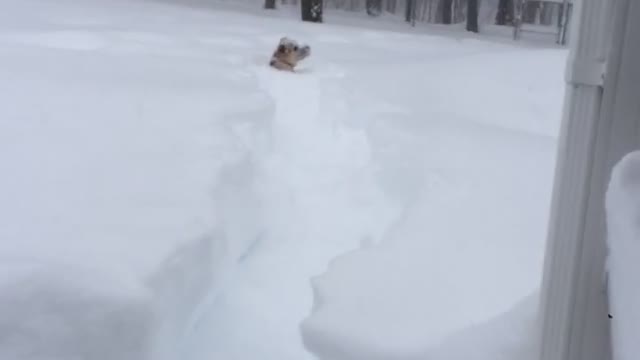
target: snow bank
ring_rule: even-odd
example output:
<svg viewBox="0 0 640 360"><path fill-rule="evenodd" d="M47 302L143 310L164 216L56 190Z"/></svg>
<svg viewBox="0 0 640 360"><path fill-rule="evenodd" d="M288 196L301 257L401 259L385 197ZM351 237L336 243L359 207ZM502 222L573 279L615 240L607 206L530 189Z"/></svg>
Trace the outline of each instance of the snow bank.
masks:
<svg viewBox="0 0 640 360"><path fill-rule="evenodd" d="M538 359L538 332L538 293L534 293L520 300L503 314L484 322L454 334L447 338L442 343L421 356L420 359L439 360L533 360Z"/></svg>
<svg viewBox="0 0 640 360"><path fill-rule="evenodd" d="M121 359L125 360L150 359L151 340L154 335L154 317L151 292L125 274L118 274L112 269L105 271L101 269L34 263L9 263L5 260L1 266L3 277L0 291L0 357L4 359L27 359L31 360L48 359Z"/></svg>
<svg viewBox="0 0 640 360"><path fill-rule="evenodd" d="M261 128L247 130L247 124L257 124L273 107L234 54L251 48L245 41L214 31L212 17L203 17L196 11L140 2L64 1L4 1L0 22L0 95L4 101L0 113L0 263L0 359L83 359L158 360L179 358L184 339L207 296L218 289L234 260L242 256L254 236L219 215L240 211L242 198L229 195L233 188L245 191L231 174L250 156L244 134L260 134Z"/></svg>
<svg viewBox="0 0 640 360"><path fill-rule="evenodd" d="M500 315L520 300L538 289L541 274L553 160L552 143L536 137L520 136L480 136L478 129L470 130L472 137L458 130L442 140L454 149L466 143L474 149L474 172L450 157L424 175L427 185L413 196L414 204L408 207L403 218L378 245L365 248L334 260L326 273L314 279L315 302L313 313L302 324L303 337L308 348L322 359L414 359L456 333ZM535 164L538 174L535 186L530 175L530 164ZM521 149L517 155L504 151L520 143ZM518 208L513 204L528 204Z"/></svg>
<svg viewBox="0 0 640 360"><path fill-rule="evenodd" d="M389 197L404 208L404 213L378 244L367 245L333 261L325 273L313 279L314 308L301 327L305 346L321 359L414 359L430 353L457 333L473 339L466 329L488 322L506 312L522 299L537 291L541 277L555 152L555 135L561 116L563 52L541 51L511 51L495 46L471 42L456 56L439 58L436 54L425 55L420 63L405 55L401 67L396 63L389 72L372 73L374 66L354 68L349 74L353 97L367 97L369 102L367 121L354 121L353 126L365 126L370 139L378 183ZM495 338L487 347L487 356L506 353L513 343L528 349L528 333L523 329L523 336L513 340ZM506 329L524 328L522 317L514 316L495 321ZM524 62L542 70L524 77L520 67ZM404 84L393 88L375 87L379 82ZM417 83L414 78L426 78L431 81ZM404 48L401 38L393 46ZM380 62L393 60L370 56ZM386 45L380 37L378 45L382 48ZM452 54L458 49L449 44ZM475 48L485 45L485 51Z"/></svg>
<svg viewBox="0 0 640 360"><path fill-rule="evenodd" d="M638 284L638 275L640 271L640 152L634 152L625 156L614 168L607 195L606 202L609 251L608 267L609 267L610 304L612 316L612 336L614 359L619 360L627 360L636 359L639 353L637 337L640 332L640 313L637 308L640 301L640 288Z"/></svg>

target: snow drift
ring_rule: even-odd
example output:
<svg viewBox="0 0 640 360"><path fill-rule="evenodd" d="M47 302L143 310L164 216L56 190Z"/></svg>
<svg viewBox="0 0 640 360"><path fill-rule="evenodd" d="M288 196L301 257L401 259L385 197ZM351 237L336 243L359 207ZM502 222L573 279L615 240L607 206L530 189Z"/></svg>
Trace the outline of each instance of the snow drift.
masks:
<svg viewBox="0 0 640 360"><path fill-rule="evenodd" d="M243 43L221 41L224 35L192 37L199 19L198 11L133 2L4 1L0 22L0 95L4 101L0 111L0 221L0 268L0 359L86 359L175 359L198 310L211 292L217 291L233 263L252 241L250 229L228 222L220 213L230 214L244 202L232 192L248 194L232 176L250 154L243 144L242 131L270 110L271 103L258 91L255 79L247 78L231 53ZM184 20L174 23L175 16Z"/></svg>
<svg viewBox="0 0 640 360"><path fill-rule="evenodd" d="M609 255L608 262L611 312L613 317L612 322L612 337L614 360L627 360L636 359L638 355L638 346L637 337L640 332L640 314L637 307L640 302L640 289L637 276L640 272L640 152L636 151L625 156L614 168L607 195L606 201Z"/></svg>

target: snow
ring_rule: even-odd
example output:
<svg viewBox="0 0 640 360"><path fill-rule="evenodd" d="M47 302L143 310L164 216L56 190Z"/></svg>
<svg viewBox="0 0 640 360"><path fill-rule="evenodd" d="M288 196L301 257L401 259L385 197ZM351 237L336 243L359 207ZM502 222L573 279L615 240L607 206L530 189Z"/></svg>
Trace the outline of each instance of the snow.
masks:
<svg viewBox="0 0 640 360"><path fill-rule="evenodd" d="M315 311L302 327L307 345L322 358L333 359L397 359L412 358L443 341L447 336L501 314L522 298L537 290L541 272L554 157L553 140L540 136L469 124L440 124L423 130L413 129L414 147L402 150L402 154L412 153L418 156L403 166L405 174L396 169L393 176L404 182L409 171L423 180L416 184L402 184L408 203L403 216L384 237L380 244L343 256L332 262L326 273L314 279ZM402 144L404 148L409 143L385 128L380 130L381 136L388 136L387 144ZM519 148L517 154L507 150ZM389 187L401 187L392 183Z"/></svg>
<svg viewBox="0 0 640 360"><path fill-rule="evenodd" d="M553 156L563 94L562 74L566 51L436 32L442 36L425 35L426 29L408 32L389 21L388 31L373 30L371 21L342 19L320 25L291 20L289 11L243 13L247 5L190 2L4 0L0 19L0 151L0 213L0 359L250 359L373 358L379 356L396 359L433 353L444 359L464 358L462 343L494 360L510 354L529 354L549 198ZM313 52L297 74L277 73L264 65L282 35L310 44Z"/></svg>
<svg viewBox="0 0 640 360"><path fill-rule="evenodd" d="M184 25L170 21L176 9L118 2L30 1L4 1L0 24L0 93L4 101L0 111L0 209L0 257L3 269L1 287L3 310L0 344L0 359L80 358L131 359L173 359L199 305L219 285L230 261L241 251L242 244L229 245L216 222L216 207L232 206L223 197L214 204L215 188L223 192L225 184L217 181L221 169L236 163L246 152L230 134L234 129L232 119L260 116L270 105L230 56L236 44L217 45L218 53L211 51L210 34L195 39ZM107 343L133 344L103 351ZM186 11L185 20L198 15Z"/></svg>
<svg viewBox="0 0 640 360"><path fill-rule="evenodd" d="M636 151L625 156L614 168L607 195L606 201L609 255L608 263L609 277L609 295L610 301L613 349L614 359L619 360L624 360L637 358L638 350L637 335L640 331L640 314L637 309L637 305L640 300L640 292L637 283L637 274L640 269L638 263L640 251L640 152Z"/></svg>
<svg viewBox="0 0 640 360"><path fill-rule="evenodd" d="M538 359L538 301L538 294L534 293L522 299L504 313L486 322L476 325L452 335L444 340L441 344L430 350L425 354L420 354L419 358L424 359L462 360L472 358L478 360L531 360Z"/></svg>
<svg viewBox="0 0 640 360"><path fill-rule="evenodd" d="M150 294L146 289L122 274L62 266L38 265L23 268L18 272L14 266L8 268L3 264L3 274L11 274L13 280L3 283L0 298L0 353L4 359L115 359L149 359L150 340L153 333L153 312L150 306Z"/></svg>
<svg viewBox="0 0 640 360"><path fill-rule="evenodd" d="M299 322L313 311L302 327L306 347L322 359L402 358L434 347L473 325L488 322L512 308L519 301L537 291L540 278L558 124L563 93L562 75L565 51L516 48L495 43L334 27L264 21L266 34L294 33L312 46L313 55L296 76L260 71L256 75L274 102L268 150L255 158L257 203L265 207L261 240L243 260L227 290L215 299L195 329L190 348L216 338L191 358L248 359L258 354L265 359L312 359L300 343ZM531 327L524 325L536 308L531 306L491 325L504 330L522 329L512 342L502 333L487 344L488 358L513 344L524 352L531 348ZM308 291L307 278L322 274L314 280L316 303ZM327 262L344 253L350 252L333 262L325 274Z"/></svg>

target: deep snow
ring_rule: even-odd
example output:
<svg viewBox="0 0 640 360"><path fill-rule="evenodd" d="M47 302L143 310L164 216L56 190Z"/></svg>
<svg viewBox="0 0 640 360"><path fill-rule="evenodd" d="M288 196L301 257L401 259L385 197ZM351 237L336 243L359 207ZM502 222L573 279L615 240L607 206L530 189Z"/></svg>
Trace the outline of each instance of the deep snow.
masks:
<svg viewBox="0 0 640 360"><path fill-rule="evenodd" d="M223 165L245 154L227 122L268 111L269 103L243 69L233 67L235 43L218 45L222 35L198 34L200 29L183 25L173 17L198 18L197 13L135 2L3 1L0 17L0 93L4 102L0 110L0 220L0 257L2 265L0 359L73 359L88 355L96 359L152 359L175 358L178 345L196 307L219 281L226 267L223 260L237 256L224 238L215 231L214 185ZM223 198L215 205L225 206Z"/></svg>
<svg viewBox="0 0 640 360"><path fill-rule="evenodd" d="M264 206L265 217L259 242L242 261L232 283L198 323L191 349L213 337L204 350L198 349L195 358L248 359L258 353L264 359L311 359L300 344L299 323L312 312L302 329L307 346L323 359L383 357L401 359L403 355L452 354L459 341L471 341L479 334L465 329L482 322L502 331L482 347L487 358L531 355L536 301L528 301L503 318L495 319L525 298L535 299L540 276L552 176L554 148L563 94L564 50L527 49L486 42L311 25L261 19L266 33L293 33L312 44L314 55L297 76L260 70L255 74L275 103L275 113L271 116L270 147L255 159L256 202ZM367 250L351 253L334 262L329 272L316 279L316 307L309 292L308 277L322 274L331 258L362 246ZM368 255L378 253L385 261Z"/></svg>
<svg viewBox="0 0 640 360"><path fill-rule="evenodd" d="M3 0L0 20L0 91L5 105L0 108L0 168L0 220L0 310L0 338L0 357L16 359L71 359L94 354L96 359L312 359L304 347L299 326L307 316L305 340L319 355L331 348L359 352L373 342L399 360L401 354L430 351L445 355L447 343L474 342L466 327L475 323L525 334L511 342L525 348L531 303L503 318L491 320L536 290L563 85L564 50L533 48L467 38L438 37L344 26L305 24L277 16L257 17L208 5L204 7L137 1ZM278 73L264 66L277 40L287 34L312 45L312 56L297 75ZM468 309L436 325L423 308L448 305ZM325 298L314 307L310 278L324 273L333 258L348 253L338 261L316 283L315 295ZM392 321L395 338L375 329L383 321ZM498 336L485 349L498 352L503 346ZM448 284L452 290L432 297L427 294ZM389 316L383 312L401 306L404 316ZM490 275L501 279L501 283L483 283ZM414 301L394 302L394 298L415 296ZM493 297L472 297L489 290ZM366 293L368 301L351 301Z"/></svg>
<svg viewBox="0 0 640 360"><path fill-rule="evenodd" d="M326 273L314 279L315 301L314 313L304 322L303 331L307 345L324 359L396 359L433 358L429 350L451 335L501 314L538 289L546 235L547 211L550 199L553 157L553 140L545 137L471 123L431 122L421 129L413 127L411 135L394 133L391 124L381 128L379 135L391 149L384 156L390 161L392 154L405 163L388 174L389 187L402 188L407 203L402 216L382 239L382 243L341 257L332 262ZM405 183L407 179L422 179L412 184Z"/></svg>
<svg viewBox="0 0 640 360"><path fill-rule="evenodd" d="M640 255L640 152L636 151L627 155L615 166L607 193L606 204L609 253L608 265L609 277L609 294L612 319L612 339L614 360L629 360L637 358L638 350L637 336L640 331L640 316L637 305L640 300L640 294L637 275L640 270L638 259Z"/></svg>

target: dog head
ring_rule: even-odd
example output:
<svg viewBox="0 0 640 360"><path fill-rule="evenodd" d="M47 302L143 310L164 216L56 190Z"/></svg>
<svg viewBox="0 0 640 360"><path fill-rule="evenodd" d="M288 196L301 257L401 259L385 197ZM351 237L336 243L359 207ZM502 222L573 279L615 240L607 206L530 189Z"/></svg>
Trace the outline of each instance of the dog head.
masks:
<svg viewBox="0 0 640 360"><path fill-rule="evenodd" d="M297 66L297 63L303 60L309 56L311 51L310 46L302 44L298 44L295 40L290 39L286 37L281 38L275 53L274 52L274 57L281 61L286 63L293 67Z"/></svg>

